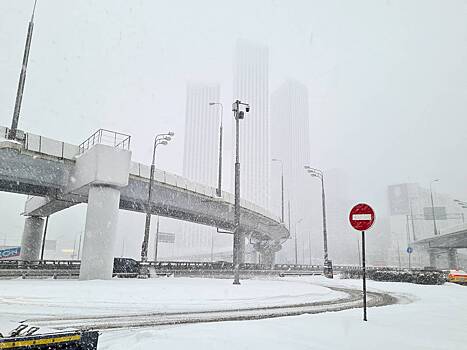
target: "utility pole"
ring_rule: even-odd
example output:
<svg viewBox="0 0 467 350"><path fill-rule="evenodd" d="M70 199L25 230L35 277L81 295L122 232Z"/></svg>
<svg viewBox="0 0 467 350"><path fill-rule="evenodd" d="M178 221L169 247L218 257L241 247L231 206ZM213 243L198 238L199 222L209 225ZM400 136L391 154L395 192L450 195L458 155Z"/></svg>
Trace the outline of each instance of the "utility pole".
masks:
<svg viewBox="0 0 467 350"><path fill-rule="evenodd" d="M432 210L433 220L434 231L434 235L438 235L438 231L437 229L435 213L433 195L432 186L433 182L438 182L439 180L440 179L435 179L430 182L430 193Z"/></svg>
<svg viewBox="0 0 467 350"><path fill-rule="evenodd" d="M34 17L36 5L37 0L35 0L32 15L29 23L28 30L24 52L21 71L18 86L16 97L13 117L11 127L8 135L8 139L12 140L16 140L17 129L20 115L22 100L24 89L28 62L30 49L32 39L34 24Z"/></svg>
<svg viewBox="0 0 467 350"><path fill-rule="evenodd" d="M223 133L223 104L218 102L210 102L209 105L211 106L216 105L220 106L221 110L220 117L219 136L218 169L218 186L216 192L218 197L222 197L222 155Z"/></svg>
<svg viewBox="0 0 467 350"><path fill-rule="evenodd" d="M238 285L240 284L239 275L239 266L243 259L243 254L242 243L243 235L240 229L240 170L239 147L239 121L245 117L245 112L249 113L250 108L247 103L243 103L239 100L236 100L232 106L232 112L233 110L236 126L236 151L235 174L235 187L234 224L235 228L234 232L233 249L234 284ZM241 106L245 106L245 111L246 112L240 110Z"/></svg>

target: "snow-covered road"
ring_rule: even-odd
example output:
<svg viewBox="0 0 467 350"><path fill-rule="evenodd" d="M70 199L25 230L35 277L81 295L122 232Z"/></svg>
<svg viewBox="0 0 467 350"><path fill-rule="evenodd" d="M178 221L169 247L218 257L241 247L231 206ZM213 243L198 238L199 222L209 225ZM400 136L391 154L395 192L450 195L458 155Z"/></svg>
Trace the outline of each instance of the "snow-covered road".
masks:
<svg viewBox="0 0 467 350"><path fill-rule="evenodd" d="M323 302L347 297L347 294L300 280L289 281L281 280L243 280L241 286L233 286L231 279L183 278L159 278L155 279L115 279L107 281L47 280L0 280L0 287L0 332L3 324L9 326L23 320L42 317L63 318L79 318L97 316L125 315L206 311L213 310L231 310L254 307L267 307L315 302Z"/></svg>
<svg viewBox="0 0 467 350"><path fill-rule="evenodd" d="M425 286L397 283L386 283L369 281L369 291L389 293L398 297L400 304L369 309L369 322L362 323L360 309L328 313L277 318L265 320L221 322L114 331L107 331L101 336L99 349L146 349L150 348L191 349L273 349L395 349L399 348L424 349L459 349L463 347L465 328L467 321L467 288L450 284L442 286ZM328 302L346 297L349 293L329 288L361 289L361 281L349 280L328 280L321 277L290 277L274 280L244 280L241 286L233 286L231 280L221 279L177 278L163 278L144 280L133 280L116 279L109 281L92 281L28 280L0 281L0 331L10 329L18 321L27 319L62 318L66 319L101 316L159 313L196 312L210 310L235 310L241 308L260 308L294 304Z"/></svg>
<svg viewBox="0 0 467 350"><path fill-rule="evenodd" d="M339 311L362 306L361 291L354 289L337 288L331 286L327 288L347 296L325 301L310 302L295 304L286 302L282 305L272 306L241 307L233 309L226 308L208 311L149 312L126 314L76 316L50 316L25 319L23 323L34 326L51 328L57 330L79 329L84 330L105 330L123 328L135 328L198 323L264 319L268 318L320 313L332 311ZM368 307L388 305L399 302L396 298L384 293L368 292Z"/></svg>
<svg viewBox="0 0 467 350"><path fill-rule="evenodd" d="M465 335L467 322L467 288L452 284L440 286L427 286L399 283L391 283L368 281L369 290L390 292L401 299L400 304L368 309L368 322L363 322L361 309L251 321L240 321L164 327L153 329L114 331L104 333L100 339L100 350L139 350L155 348L166 349L203 350L220 348L225 350L254 349L282 350L289 349L358 349L397 350L401 349L420 350L466 349ZM361 280L327 280L317 277L300 279L300 280L342 287L361 288Z"/></svg>

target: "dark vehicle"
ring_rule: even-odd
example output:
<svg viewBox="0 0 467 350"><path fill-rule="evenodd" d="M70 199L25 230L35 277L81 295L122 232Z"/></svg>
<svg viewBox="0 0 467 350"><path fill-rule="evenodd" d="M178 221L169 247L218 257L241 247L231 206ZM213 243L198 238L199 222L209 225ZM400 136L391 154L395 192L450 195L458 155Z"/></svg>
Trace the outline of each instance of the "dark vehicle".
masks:
<svg viewBox="0 0 467 350"><path fill-rule="evenodd" d="M140 266L139 262L133 259L129 258L114 258L113 271L114 276L125 277L136 277L138 274L140 270Z"/></svg>

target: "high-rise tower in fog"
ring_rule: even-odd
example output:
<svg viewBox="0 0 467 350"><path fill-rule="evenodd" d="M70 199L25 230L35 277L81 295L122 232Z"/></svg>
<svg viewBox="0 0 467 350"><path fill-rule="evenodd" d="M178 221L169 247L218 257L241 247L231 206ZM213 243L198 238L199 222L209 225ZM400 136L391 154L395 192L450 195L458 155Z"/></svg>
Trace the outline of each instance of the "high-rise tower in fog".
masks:
<svg viewBox="0 0 467 350"><path fill-rule="evenodd" d="M291 233L293 237L296 230L300 249L298 253L300 262L301 262L304 249L308 252L309 246L308 233L311 228L310 213L311 202L309 190L312 179L305 173L304 166L310 163L309 115L308 92L307 87L297 81L289 80L280 85L280 87L271 94L271 158L279 159L283 162L285 189L286 223L288 222L287 205L290 200L291 214ZM276 214L281 212L280 177L281 166L275 163L270 163L272 171L271 206ZM291 239L286 245L283 253L289 258L294 254L294 243ZM309 257L309 253L304 254ZM297 221L301 222L296 225Z"/></svg>
<svg viewBox="0 0 467 350"><path fill-rule="evenodd" d="M250 111L240 125L240 152L241 174L241 197L265 208L269 208L269 186L270 170L269 127L269 52L267 47L258 45L247 41L239 40L235 46L233 88L233 100L238 99L250 105Z"/></svg>
<svg viewBox="0 0 467 350"><path fill-rule="evenodd" d="M217 173L216 173L218 150L219 110L208 105L211 102L219 100L219 85L196 84L191 83L187 87L185 129L185 138L183 164L183 175L191 180L210 186L216 187Z"/></svg>
<svg viewBox="0 0 467 350"><path fill-rule="evenodd" d="M186 106L185 131L185 139L183 161L183 176L193 181L209 186L216 187L217 174L219 113L218 109L209 106L209 102L218 101L220 89L219 85L197 84L192 83L187 85ZM177 240L177 249L182 253L190 254L195 253L205 253L211 248L211 232L213 228L204 227L200 225L188 223L183 223L182 235Z"/></svg>

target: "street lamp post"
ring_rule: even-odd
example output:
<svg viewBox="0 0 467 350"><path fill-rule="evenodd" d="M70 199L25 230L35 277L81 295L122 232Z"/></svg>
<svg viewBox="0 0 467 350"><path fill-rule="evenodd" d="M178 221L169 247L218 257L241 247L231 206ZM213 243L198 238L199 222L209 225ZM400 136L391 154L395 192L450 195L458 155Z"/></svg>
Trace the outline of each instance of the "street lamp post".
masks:
<svg viewBox="0 0 467 350"><path fill-rule="evenodd" d="M300 218L295 224L295 265L299 264L298 263L298 249L297 232L297 227L300 222L302 222L303 218Z"/></svg>
<svg viewBox="0 0 467 350"><path fill-rule="evenodd" d="M157 262L158 260L158 245L159 237L160 221L160 217L158 216L157 215L156 232L155 242L154 249L154 261Z"/></svg>
<svg viewBox="0 0 467 350"><path fill-rule="evenodd" d="M152 161L150 171L149 187L148 194L148 198L146 208L146 215L144 235L141 251L141 262L147 262L148 249L149 235L151 219L151 209L152 191L152 187L154 179L155 171L155 158L157 146L162 145L167 145L168 143L174 135L173 131L168 133L156 135L154 141Z"/></svg>
<svg viewBox="0 0 467 350"><path fill-rule="evenodd" d="M275 159L275 158L271 160L273 161L280 162L281 166L281 222L284 223L284 172L283 161L279 159Z"/></svg>
<svg viewBox="0 0 467 350"><path fill-rule="evenodd" d="M311 230L310 228L308 236L309 250L309 265L312 265L312 243Z"/></svg>
<svg viewBox="0 0 467 350"><path fill-rule="evenodd" d="M216 105L220 106L221 112L220 116L219 137L219 153L218 158L219 156L218 165L218 181L217 196L220 197L222 196L221 186L222 180L222 154L223 132L223 104L218 102L210 102L209 105L211 106Z"/></svg>
<svg viewBox="0 0 467 350"><path fill-rule="evenodd" d="M438 231L437 229L435 213L433 196L432 185L434 182L438 182L439 180L440 179L435 179L430 182L430 194L432 210L433 220L434 231L434 235L438 235Z"/></svg>
<svg viewBox="0 0 467 350"><path fill-rule="evenodd" d="M214 250L214 233L215 232L211 231L211 250L210 254L211 262L215 261L214 260L213 258Z"/></svg>
<svg viewBox="0 0 467 350"><path fill-rule="evenodd" d="M460 206L460 208L465 209L467 209L467 202L456 199L454 199L454 202ZM465 223L464 213L463 212L461 213L462 223Z"/></svg>
<svg viewBox="0 0 467 350"><path fill-rule="evenodd" d="M29 23L27 35L22 64L20 76L17 91L12 122L11 127L8 134L8 139L12 140L16 139L17 130L20 114L23 95L25 84L27 67L28 63L34 25L34 16L36 5L37 0L35 0L32 15Z"/></svg>
<svg viewBox="0 0 467 350"><path fill-rule="evenodd" d="M305 166L305 168L309 174L313 177L317 177L321 180L322 194L322 213L323 219L322 217L323 225L323 234L324 256L324 263L326 267L328 260L328 254L327 235L326 212L325 198L325 194L324 179L323 172L320 170L309 166Z"/></svg>
<svg viewBox="0 0 467 350"><path fill-rule="evenodd" d="M246 111L248 113L250 109L249 105L238 100L236 100L232 105L232 112L233 110L236 124L236 151L235 174L235 190L234 223L235 231L234 229L233 252L234 278L233 284L240 284L239 277L239 267L243 252L241 248L240 216L240 173L239 150L239 121L244 118ZM245 106L245 111L240 111L241 106Z"/></svg>

